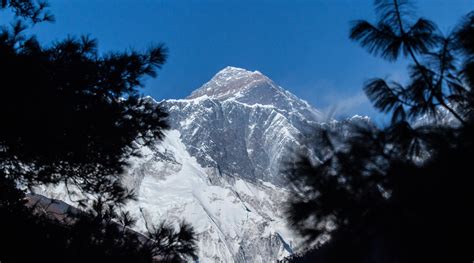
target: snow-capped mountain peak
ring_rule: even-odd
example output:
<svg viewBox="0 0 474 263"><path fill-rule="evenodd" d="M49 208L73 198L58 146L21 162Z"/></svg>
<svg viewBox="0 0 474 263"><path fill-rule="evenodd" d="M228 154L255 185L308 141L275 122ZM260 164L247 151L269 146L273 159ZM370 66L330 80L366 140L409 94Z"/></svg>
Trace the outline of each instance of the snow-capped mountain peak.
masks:
<svg viewBox="0 0 474 263"><path fill-rule="evenodd" d="M304 119L308 121L322 121L324 118L322 114L305 101L279 86L266 76L258 71L251 71L236 67L228 66L220 71L209 81L199 88L194 91L186 99L191 100L195 99L208 98L222 102L229 101L235 101L250 106L270 106L280 113L291 119L294 119L289 115L298 115L300 119Z"/></svg>
<svg viewBox="0 0 474 263"><path fill-rule="evenodd" d="M245 69L229 66L220 71L208 82L198 89L192 92L188 99L192 99L203 96L207 96L211 98L224 100L230 98L237 98L241 96L246 92L254 88L261 86L274 86L274 83L267 77L258 71L250 71Z"/></svg>

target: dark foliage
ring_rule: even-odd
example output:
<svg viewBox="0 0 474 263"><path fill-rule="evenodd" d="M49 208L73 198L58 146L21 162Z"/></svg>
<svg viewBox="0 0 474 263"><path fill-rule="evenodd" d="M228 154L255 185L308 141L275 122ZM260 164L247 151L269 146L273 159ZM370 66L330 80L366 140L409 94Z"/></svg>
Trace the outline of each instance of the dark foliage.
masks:
<svg viewBox="0 0 474 263"><path fill-rule="evenodd" d="M48 9L49 6L47 1L35 0L1 0L0 9L5 9L9 8L14 12L17 17L25 19L30 21L33 23L46 22L50 22L54 21L54 17Z"/></svg>
<svg viewBox="0 0 474 263"><path fill-rule="evenodd" d="M163 45L154 45L144 52L131 51L99 54L95 40L88 37L69 38L44 47L34 36L26 36L27 24L51 20L46 4L29 0L18 1L10 0L1 2L1 8L11 8L20 19L0 32L0 121L0 244L0 262L153 262L179 262L188 257L195 258L196 249L193 229L184 223L176 228L169 225L157 225L146 237L129 229L136 220L122 210L123 204L135 196L121 184L121 176L130 156L137 156L141 146L150 144L163 137L163 130L167 128L166 113L155 103L139 94L139 90L146 76L156 77L156 71L165 63L167 51ZM79 196L82 212L73 214L50 211L46 208L28 205L27 190L40 185L53 185L64 184L71 197Z"/></svg>
<svg viewBox="0 0 474 263"><path fill-rule="evenodd" d="M364 88L369 98L380 111L392 114L392 123L384 128L354 126L349 137L341 138L327 131L323 132L326 144L317 143L315 151L324 151L317 158L303 153L288 169L294 192L288 205L288 218L292 227L305 238L309 244L317 242L314 248L286 260L290 262L427 262L443 260L447 262L459 262L472 260L472 242L468 241L473 232L474 218L470 210L474 201L472 166L474 160L473 141L474 134L472 69L474 24L473 13L468 14L454 32L443 38L433 23L423 19L414 20L407 11L410 6L408 1L379 1L375 4L379 20L376 26L364 21L357 21L351 32L351 39L358 41L372 53L392 61L402 54L412 59L414 63L410 68L410 82L407 86L379 79L369 81ZM422 122L417 117L425 117Z"/></svg>
<svg viewBox="0 0 474 263"><path fill-rule="evenodd" d="M156 74L155 69L164 63L166 55L163 45L156 46L144 53L131 52L125 53L113 53L102 56L98 55L95 41L86 37L78 39L70 38L48 47L42 47L34 37L25 37L22 33L24 26L18 21L11 29L0 32L0 70L2 77L2 95L0 99L0 116L3 128L0 132L0 163L3 173L26 186L62 182L68 185L74 185L88 193L99 193L102 197L117 201L127 198L128 194L119 184L117 175L121 173L129 156L136 155L139 146L148 144L163 136L162 131L167 125L165 120L166 114L158 105L140 97L137 90L142 84L143 76Z"/></svg>
<svg viewBox="0 0 474 263"><path fill-rule="evenodd" d="M3 194L0 204L0 218L2 247L0 255L1 262L160 262L183 262L186 257L196 258L194 232L188 225L183 223L177 229L173 226L161 224L155 227L155 231L146 236L130 230L134 223L134 219L126 212L118 213L113 205L96 201L90 210L84 211L70 207L66 212L48 209L49 205L54 204L54 199L47 206L29 196L29 205L25 206L23 201L21 206L10 204L10 210ZM23 192L17 191L17 198L23 197ZM157 235L158 232L166 233L167 236ZM15 189L9 186L9 190Z"/></svg>
<svg viewBox="0 0 474 263"><path fill-rule="evenodd" d="M371 53L391 61L398 59L401 55L411 58L414 64L410 69L411 83L405 86L394 82L387 83L384 79L374 79L367 82L365 89L370 99L374 102L374 106L384 112L394 111L393 121L403 120L408 117L413 118L428 114L433 118L437 107L441 107L448 111L460 122L465 122L463 103L456 101L466 97L466 93L469 92L458 77L457 59L453 54L459 50L459 34L454 33L447 37L441 34L434 23L424 18L413 20L413 11L409 2L405 0L377 0L375 3L378 22L374 25L366 21L355 21L350 33L350 38L358 42ZM453 108L453 104L458 105L460 108ZM418 54L424 61L418 60Z"/></svg>
<svg viewBox="0 0 474 263"><path fill-rule="evenodd" d="M182 262L184 257L187 257L196 260L197 256L195 252L197 251L195 233L192 227L185 222L181 222L177 230L173 226L166 223L167 222L163 222L158 225L149 227L147 222L147 229L148 233L145 245L150 248L153 255L160 259L159 261L166 262Z"/></svg>

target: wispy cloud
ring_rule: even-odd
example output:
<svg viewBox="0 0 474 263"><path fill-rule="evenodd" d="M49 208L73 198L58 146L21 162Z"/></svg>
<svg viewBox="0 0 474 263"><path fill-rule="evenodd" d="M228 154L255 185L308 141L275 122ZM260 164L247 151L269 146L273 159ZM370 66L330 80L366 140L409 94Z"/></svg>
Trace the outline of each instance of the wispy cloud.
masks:
<svg viewBox="0 0 474 263"><path fill-rule="evenodd" d="M323 110L328 117L332 117L336 118L341 117L351 116L356 114L361 115L371 115L375 112L370 102L366 96L363 92L356 92L358 93L342 96L338 94L328 94L325 97L325 104L328 106Z"/></svg>
<svg viewBox="0 0 474 263"><path fill-rule="evenodd" d="M296 90L299 96L307 100L323 113L328 118L333 118L340 119L357 115L368 116L374 119L383 118L382 114L375 109L363 91L361 87L347 86L347 84L336 82L338 81L327 79L318 79L317 81L303 85L306 87ZM403 80L403 74L398 74L395 76L391 74L385 78L398 81ZM364 81L359 81L361 86Z"/></svg>
<svg viewBox="0 0 474 263"><path fill-rule="evenodd" d="M373 122L382 126L386 124L389 119L387 115L378 111L372 104L363 92L358 92L352 95L342 96L332 96L326 97L328 106L325 108L323 108L323 112L327 118L339 119L339 120L351 117L355 115L367 116L370 117Z"/></svg>

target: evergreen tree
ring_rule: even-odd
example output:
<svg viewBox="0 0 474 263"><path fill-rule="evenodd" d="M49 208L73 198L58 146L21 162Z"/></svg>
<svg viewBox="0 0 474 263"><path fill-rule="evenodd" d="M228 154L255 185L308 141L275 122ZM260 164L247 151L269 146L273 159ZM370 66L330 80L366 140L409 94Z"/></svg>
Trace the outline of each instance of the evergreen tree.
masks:
<svg viewBox="0 0 474 263"><path fill-rule="evenodd" d="M135 221L128 213L120 212L124 203L134 197L133 192L123 186L121 177L130 157L139 155L139 148L163 138L163 130L167 128L166 114L157 104L142 96L139 91L147 76L155 77L166 60L167 51L163 44L152 46L145 52L130 51L99 54L95 40L88 37L75 38L71 37L48 46L42 45L36 38L25 33L28 24L53 20L44 3L31 0L4 0L0 7L12 9L18 18L9 28L3 28L0 33L0 118L2 127L0 131L0 243L4 244L0 250L0 262L149 262L156 260L167 262L181 261L186 257L195 258L195 241L193 229L184 223L177 227L162 224L157 226L146 237L129 229ZM58 215L44 207L30 203L33 197L25 195L28 190L38 185L54 185L62 183L72 197L80 191L82 212Z"/></svg>
<svg viewBox="0 0 474 263"><path fill-rule="evenodd" d="M17 17L23 18L29 20L34 23L45 22L45 21L50 22L54 21L54 17L48 9L48 2L40 0L1 0L0 9L4 9L8 8L12 10Z"/></svg>
<svg viewBox="0 0 474 263"><path fill-rule="evenodd" d="M472 234L474 219L470 210L473 206L472 178L473 146L473 109L474 13L469 13L450 35L443 36L432 21L422 18L415 19L411 3L405 0L376 0L375 4L378 21L374 24L364 21L354 21L349 38L358 42L371 53L391 61L404 57L410 59L414 63L408 67L410 79L407 85L381 79L368 80L363 89L376 108L392 116L390 125L382 128L362 126L354 126L350 135L343 139L328 131L322 131L320 135L324 144L308 145L323 153L319 159L304 153L293 163L287 166L294 192L288 206L288 218L291 226L307 240L307 245L316 242L316 247L286 260L292 262L426 262L444 260L451 262L470 261L472 249L469 239Z"/></svg>

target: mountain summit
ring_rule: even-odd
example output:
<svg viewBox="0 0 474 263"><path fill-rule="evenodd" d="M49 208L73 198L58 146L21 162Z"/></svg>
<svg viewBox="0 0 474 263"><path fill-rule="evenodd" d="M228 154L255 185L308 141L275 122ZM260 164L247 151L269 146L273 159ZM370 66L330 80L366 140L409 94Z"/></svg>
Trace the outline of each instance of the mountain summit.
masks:
<svg viewBox="0 0 474 263"><path fill-rule="evenodd" d="M220 71L208 82L198 89L192 92L188 99L191 99L203 96L219 99L226 99L232 97L238 97L249 90L261 86L274 86L273 82L267 77L258 71L249 71L245 69L229 66Z"/></svg>
<svg viewBox="0 0 474 263"><path fill-rule="evenodd" d="M296 115L300 119L304 119L308 121L324 121L323 114L314 108L305 101L279 86L266 76L258 71L251 71L236 67L228 66L220 71L209 81L202 86L191 93L186 99L208 98L222 102L228 100L239 102L246 105L263 106L271 106L277 111L290 119L297 117L289 115Z"/></svg>

